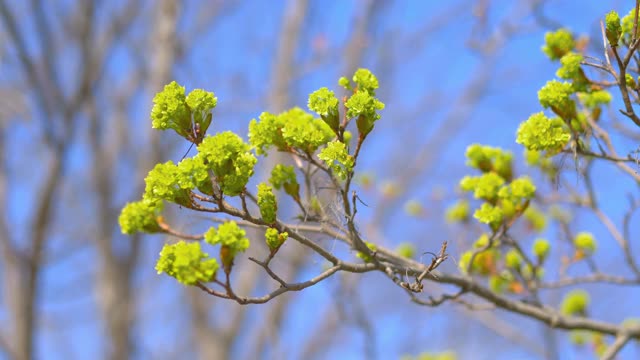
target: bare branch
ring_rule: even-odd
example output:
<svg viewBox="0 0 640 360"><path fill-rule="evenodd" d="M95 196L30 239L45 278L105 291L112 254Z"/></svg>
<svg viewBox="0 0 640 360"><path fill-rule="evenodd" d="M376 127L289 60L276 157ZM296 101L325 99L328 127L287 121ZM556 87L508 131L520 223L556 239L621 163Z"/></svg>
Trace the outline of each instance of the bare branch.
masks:
<svg viewBox="0 0 640 360"><path fill-rule="evenodd" d="M211 289L200 283L196 285L204 291L214 296L227 299L231 299L243 305L250 304L260 304L265 303L287 292L294 291L299 291L314 285L339 271L362 272L366 272L375 270L375 267L371 264L358 265L358 264L341 263L331 267L315 277L305 282L293 283L289 283L261 297L238 297L233 294L224 293Z"/></svg>
<svg viewBox="0 0 640 360"><path fill-rule="evenodd" d="M618 352L632 339L626 332L622 332L621 334L617 336L613 344L610 345L602 355L600 359L603 360L613 360Z"/></svg>

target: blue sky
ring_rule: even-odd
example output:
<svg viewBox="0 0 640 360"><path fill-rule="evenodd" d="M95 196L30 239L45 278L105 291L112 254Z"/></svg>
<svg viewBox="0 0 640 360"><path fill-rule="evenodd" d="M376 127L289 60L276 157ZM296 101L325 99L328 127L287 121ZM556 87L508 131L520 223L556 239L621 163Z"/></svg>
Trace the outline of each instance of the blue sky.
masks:
<svg viewBox="0 0 640 360"><path fill-rule="evenodd" d="M513 19L515 25L523 27L498 49L494 60L487 64L479 53L469 49L469 39L486 39L471 13L471 2L408 1L387 3L371 20L370 34L360 66L369 68L381 78L380 98L387 105L364 149L357 169L374 174L376 189L360 191L368 207L362 207L359 214L363 233L376 230L390 248L409 240L426 252L462 233L462 229L444 225L441 212L457 198L453 190L458 180L471 171L465 167L464 148L474 142L510 149L520 159L522 148L514 142L517 126L531 114L542 110L537 101L537 90L554 76L558 64L551 63L540 50L546 29L535 22L531 15ZM291 304L279 338L280 348L266 357L297 358L309 337L317 331L325 316L337 311L336 301L347 307L360 302L373 330L376 345L369 344L349 314L320 358L366 359L364 348L373 346L379 360L428 351L457 350L460 359L535 359L539 357L498 337L450 303L437 308L423 308L410 303L404 293L380 274L366 274L355 279L349 275L347 283L358 288L347 299L335 300L342 280L337 276L303 292L288 294ZM249 121L265 109L285 1L244 1L233 7L192 40L194 45L180 57L174 68L174 78L188 89L203 88L216 92L218 103L210 133L232 129L244 135ZM60 347L67 343L76 359L100 358L105 346L91 279L97 275L99 260L91 242L79 242L84 245L65 260L48 267L42 280L43 296L40 306L44 319L37 339L38 359L67 359ZM337 80L344 72L343 51L362 1L312 2L309 9L296 57L297 68L291 84L290 106L306 107L307 94L323 86L337 90ZM156 276L152 263L164 240L158 236L144 239L143 258L136 274L136 284L145 297L139 300L139 321L135 331L136 359L169 358L168 352L189 344L182 335L189 327L186 300L182 287L170 278ZM543 14L580 34L599 36L598 20L612 8L624 15L630 6L624 2L564 0L548 2ZM382 228L376 228L374 215L384 204L376 188L412 163L416 153L432 142L441 144L434 149L433 164L420 174L420 179L387 214ZM632 300L640 299L639 289L593 286L593 317L613 322L640 315ZM632 184L609 166L599 164L595 181L603 209L618 224L626 209L625 191L635 191ZM582 214L572 230L591 230L600 241L603 268L615 272L620 253L614 242L592 216ZM117 47L108 67L108 80L117 84L129 77L135 56L123 45ZM32 183L18 184L12 194L9 218L21 225L29 215ZM151 125L148 116L151 105L149 95L139 92L129 109L132 129ZM516 16L518 5L508 0L489 2L488 29L493 29L508 16ZM470 109L456 108L456 101L467 84L482 75L488 75L477 100ZM541 325L501 311L502 318L530 338L542 339ZM24 142L35 130L31 124L19 125L10 147L20 154L31 150ZM568 345L566 333L558 333L561 359L582 359L590 352ZM178 28L183 38L198 14L200 3L188 1ZM408 199L419 199L427 209L427 218L413 219L402 212L402 204ZM88 163L80 140L71 153L71 173L81 174ZM73 53L57 58L63 82L74 78ZM38 172L24 165L23 156L15 156L10 163L13 178ZM235 356L251 358L243 344L251 340L247 333L236 342ZM316 274L322 264L318 258L298 276L300 281ZM262 318L260 305L249 310L251 320L245 326L250 330ZM427 24L439 21L443 23L424 37L414 35ZM637 345L629 345L622 354L623 359L640 356ZM116 195L123 204L135 195L125 188ZM171 159L177 161L188 147L183 144L176 146ZM223 316L225 308L216 301L211 317ZM51 242L54 250L70 239L60 235ZM433 138L445 126L454 126L444 139ZM65 229L74 226L63 214L58 225ZM632 151L638 144L621 143L620 152ZM556 305L563 291L544 297ZM60 204L61 215L71 205L82 209L86 204ZM462 111L462 120L455 126L450 115ZM552 242L558 231L552 227L545 234ZM456 271L455 262L444 263L443 270ZM602 55L600 40L595 38L596 57ZM130 35L134 39L145 31L136 27ZM10 82L12 74L2 73L0 82ZM175 135L167 133L162 140L175 143ZM518 174L532 172L522 165L517 165ZM526 235L522 241L529 245L536 236ZM50 328L45 324L49 321L66 325ZM449 16L447 10L459 6L460 10ZM326 56L316 66L313 61L320 55ZM60 294L60 288L78 290ZM442 288L432 291L427 295L438 295ZM565 178L580 182L568 173ZM431 201L440 192L441 200ZM77 282L84 286L67 286Z"/></svg>

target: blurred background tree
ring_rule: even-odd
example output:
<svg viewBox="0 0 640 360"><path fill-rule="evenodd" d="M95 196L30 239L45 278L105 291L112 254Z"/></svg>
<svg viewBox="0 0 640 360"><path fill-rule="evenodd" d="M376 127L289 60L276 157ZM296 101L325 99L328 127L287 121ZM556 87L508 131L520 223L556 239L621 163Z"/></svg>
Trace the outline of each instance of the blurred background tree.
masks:
<svg viewBox="0 0 640 360"><path fill-rule="evenodd" d="M121 235L116 220L123 204L140 196L144 176L157 162L180 159L188 147L176 138L151 131L149 116L152 96L173 79L192 88L214 89L219 101L211 131L234 130L244 135L248 121L266 110L277 113L296 105L304 108L309 93L365 66L373 71L382 83L377 95L387 106L358 164L360 197L369 206L360 208L359 225L367 241L393 248L411 243L416 253L438 250L442 241L450 240L452 260L442 265L445 271L456 271L458 257L479 234L478 229L447 226L443 213L460 196L454 192L459 179L466 174L464 148L475 142L512 149L519 157L521 147L513 142L519 123L540 108L535 94L556 70L540 50L545 32L565 26L594 40L584 43L602 53L599 20L612 8L625 15L631 4L576 1L510 1L394 2L385 0L244 2L240 1L0 1L0 201L4 210L0 219L1 328L0 349L8 359L134 358L147 359L200 358L394 358L407 354L452 350L458 358L560 358L593 356L593 352L572 345L567 334L501 311L475 311L458 303L432 308L413 305L404 292L378 274L342 274L300 293L287 294L261 306L240 306L176 284L173 280L156 274L153 266L163 241L158 237ZM594 315L616 322L625 320L640 292L635 288L601 285L589 289L606 297L591 309ZM289 246L274 264L289 279L304 279L321 264L316 257ZM262 293L272 281L251 262L236 264L238 293ZM603 209L616 219L623 217L624 194L600 194L611 198ZM602 263L616 270L618 252L602 249ZM435 296L449 288L429 282L425 291ZM581 186L576 170L561 174L572 185ZM185 229L203 219L189 219L178 211L170 215L184 220ZM552 293L545 299L559 306L564 290ZM273 154L259 172L284 159ZM599 183L613 181L605 171L596 177ZM638 356L637 348L628 347L623 356ZM559 178L556 190L561 194L568 189Z"/></svg>

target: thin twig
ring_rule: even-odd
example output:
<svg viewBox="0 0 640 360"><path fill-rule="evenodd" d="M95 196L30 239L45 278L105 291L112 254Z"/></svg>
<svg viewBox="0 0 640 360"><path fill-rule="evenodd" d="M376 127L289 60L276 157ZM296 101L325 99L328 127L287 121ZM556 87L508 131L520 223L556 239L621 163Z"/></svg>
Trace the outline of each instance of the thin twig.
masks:
<svg viewBox="0 0 640 360"><path fill-rule="evenodd" d="M631 338L627 332L623 331L620 335L617 336L613 344L608 347L600 359L603 360L613 360L618 352L626 345Z"/></svg>

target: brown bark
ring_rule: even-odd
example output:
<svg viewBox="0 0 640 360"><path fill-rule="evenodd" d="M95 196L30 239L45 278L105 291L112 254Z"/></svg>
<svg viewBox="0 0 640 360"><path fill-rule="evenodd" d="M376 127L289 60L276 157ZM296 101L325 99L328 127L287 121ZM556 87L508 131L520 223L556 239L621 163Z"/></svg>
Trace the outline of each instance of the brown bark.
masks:
<svg viewBox="0 0 640 360"><path fill-rule="evenodd" d="M5 297L11 315L9 351L16 359L25 360L34 358L34 335L38 320L37 302L39 294L39 282L42 269L42 264L46 257L45 250L52 218L52 211L56 194L62 179L66 146L66 142L74 133L68 128L72 120L72 109L64 100L60 89L53 76L53 69L46 56L39 59L31 59L27 50L24 37L17 24L15 15L4 1L0 1L0 14L12 45L18 53L20 71L24 73L38 103L42 106L44 115L40 120L43 126L43 134L47 152L42 180L32 204L25 204L34 210L29 222L29 231L25 240L26 246L17 246L18 241L12 235L11 227L3 217L0 238L2 244L3 280L6 285ZM49 32L45 20L38 1L32 2L36 27L40 31ZM10 185L3 174L0 193L5 215L7 211L6 189ZM41 50L45 52L51 48L44 36L38 44ZM69 130L58 133L52 130L57 127ZM2 156L8 152L3 147Z"/></svg>
<svg viewBox="0 0 640 360"><path fill-rule="evenodd" d="M128 252L115 254L113 250L113 241L117 239L112 236L113 228L117 226L117 208L111 204L114 188L110 175L111 169L115 168L115 154L122 150L110 148L115 145L101 137L101 124L105 124L105 119L101 119L94 105L91 112L91 124L90 135L91 145L94 151L94 183L98 197L97 212L98 226L97 244L101 260L96 289L102 314L109 337L109 358L114 360L127 359L132 352L131 333L135 311L135 293L132 288L132 275L138 262L141 240L140 236L124 240L129 242ZM177 46L176 29L177 20L180 12L180 2L173 0L165 0L157 2L155 17L152 26L154 32L150 34L151 54L150 73L149 77L150 93L155 93L171 80L172 68L175 62L175 54ZM153 164L160 161L164 152L160 147L158 133L151 131L148 135L150 143L146 148L151 149L140 159L138 167L140 172L147 172ZM142 150L143 145L139 143L139 137L133 137L135 151ZM118 122L125 124L129 119L119 117Z"/></svg>

